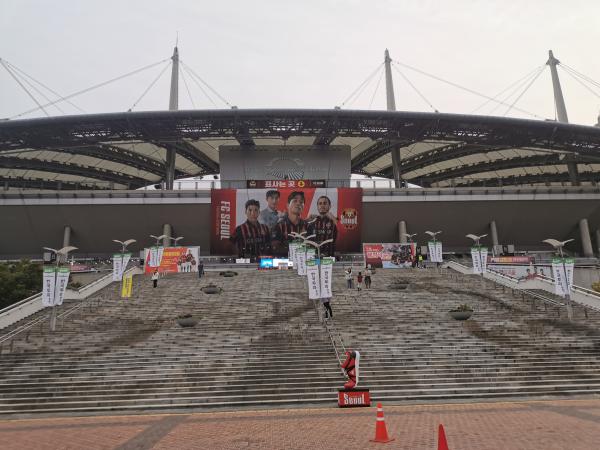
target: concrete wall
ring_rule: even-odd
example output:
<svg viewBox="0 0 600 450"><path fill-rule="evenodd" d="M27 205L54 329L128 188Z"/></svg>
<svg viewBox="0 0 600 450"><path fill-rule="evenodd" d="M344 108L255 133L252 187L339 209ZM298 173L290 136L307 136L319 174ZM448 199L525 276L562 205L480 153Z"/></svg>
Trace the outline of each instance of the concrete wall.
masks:
<svg viewBox="0 0 600 450"><path fill-rule="evenodd" d="M100 194L53 194L45 197L28 194L21 196L0 196L0 256L17 258L23 256L40 258L43 246L59 248L62 243L64 226L69 225L72 231L71 244L79 248L78 255L93 254L109 254L119 249L112 239L137 239L138 243L131 247L133 251L153 244L150 234L160 235L164 223L172 224L174 236L184 236L183 244L200 246L202 254L209 253L210 213L210 198L207 193L187 192L172 194L157 192L134 191L129 193ZM587 217L592 232L600 226L600 191L587 194L564 194L564 189L544 196L538 193L528 194L518 190L498 195L472 190L459 195L453 191L413 190L391 192L365 191L363 199L363 242L398 242L398 221L405 220L409 233L419 233L419 242L425 242L425 230L444 231L441 235L446 250L465 250L471 245L465 234L489 234L489 222L496 220L500 244L515 244L518 250L551 249L540 241L549 237L559 239L574 238L578 240L566 247L580 253L578 221ZM491 237L482 242L491 246Z"/></svg>

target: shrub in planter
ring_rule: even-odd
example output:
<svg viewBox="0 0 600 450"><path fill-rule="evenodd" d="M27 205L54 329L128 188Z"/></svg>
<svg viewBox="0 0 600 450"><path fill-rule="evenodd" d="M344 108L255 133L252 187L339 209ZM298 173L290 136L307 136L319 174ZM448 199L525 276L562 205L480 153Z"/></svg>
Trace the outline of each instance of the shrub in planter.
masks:
<svg viewBox="0 0 600 450"><path fill-rule="evenodd" d="M225 272L220 272L219 275L225 277L233 277L238 275L238 273L234 271L223 271Z"/></svg>
<svg viewBox="0 0 600 450"><path fill-rule="evenodd" d="M200 289L205 293L208 294L219 294L222 292L222 288L219 287L213 284L208 284L208 285Z"/></svg>
<svg viewBox="0 0 600 450"><path fill-rule="evenodd" d="M191 327L195 326L198 322L192 315L192 314L187 313L181 315L177 317L177 323L182 327Z"/></svg>
<svg viewBox="0 0 600 450"><path fill-rule="evenodd" d="M473 315L473 310L469 305L465 304L461 304L456 308L452 310L449 312L452 317L456 320L466 320L471 317L472 313Z"/></svg>

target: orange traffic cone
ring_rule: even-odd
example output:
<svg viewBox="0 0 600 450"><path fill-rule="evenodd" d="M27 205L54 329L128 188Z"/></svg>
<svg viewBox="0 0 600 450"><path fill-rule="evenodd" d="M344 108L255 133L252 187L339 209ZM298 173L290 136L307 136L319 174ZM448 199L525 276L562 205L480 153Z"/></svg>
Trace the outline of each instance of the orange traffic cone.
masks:
<svg viewBox="0 0 600 450"><path fill-rule="evenodd" d="M445 434L444 428L442 424L439 425L438 438L438 450L449 450Z"/></svg>
<svg viewBox="0 0 600 450"><path fill-rule="evenodd" d="M385 443L395 440L389 438L385 422L384 415L381 403L378 403L377 406L376 431L374 440L371 440L371 442Z"/></svg>

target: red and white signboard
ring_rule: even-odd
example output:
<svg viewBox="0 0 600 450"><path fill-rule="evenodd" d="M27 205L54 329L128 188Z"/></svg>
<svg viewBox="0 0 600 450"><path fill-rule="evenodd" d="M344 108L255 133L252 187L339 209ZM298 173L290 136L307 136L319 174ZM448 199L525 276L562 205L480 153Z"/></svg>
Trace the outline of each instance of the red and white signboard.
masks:
<svg viewBox="0 0 600 450"><path fill-rule="evenodd" d="M368 389L338 389L338 407L366 407L370 406L370 394Z"/></svg>

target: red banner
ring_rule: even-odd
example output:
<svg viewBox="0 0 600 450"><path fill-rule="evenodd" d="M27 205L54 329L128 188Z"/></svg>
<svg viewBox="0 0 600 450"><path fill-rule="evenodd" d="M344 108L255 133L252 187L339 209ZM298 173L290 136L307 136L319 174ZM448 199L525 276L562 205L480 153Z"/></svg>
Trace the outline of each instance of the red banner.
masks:
<svg viewBox="0 0 600 450"><path fill-rule="evenodd" d="M269 189L296 188L300 189L309 188L322 188L326 187L326 180L254 180L247 180L247 186L249 189L264 188Z"/></svg>
<svg viewBox="0 0 600 450"><path fill-rule="evenodd" d="M146 274L152 274L156 269L160 273L177 273L198 272L199 252L199 247L161 247L158 253L160 260L159 265L155 267L150 266L151 254L152 249L145 249L145 263L144 268Z"/></svg>
<svg viewBox="0 0 600 450"><path fill-rule="evenodd" d="M264 255L287 255L287 246L292 237L286 234L291 231L299 232L308 231L316 235L314 239L317 243L333 238L332 248L337 252L360 252L362 211L362 188L315 188L279 187L268 189L229 189L211 190L211 253L218 255L230 255L237 254L241 257L258 257ZM296 200L292 201L292 193L302 193ZM258 221L253 215L256 211L255 207L259 209Z"/></svg>
<svg viewBox="0 0 600 450"><path fill-rule="evenodd" d="M366 264L374 268L410 268L412 265L416 256L416 249L414 243L401 244L397 243L373 243L369 244L363 244L363 251Z"/></svg>

